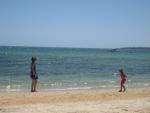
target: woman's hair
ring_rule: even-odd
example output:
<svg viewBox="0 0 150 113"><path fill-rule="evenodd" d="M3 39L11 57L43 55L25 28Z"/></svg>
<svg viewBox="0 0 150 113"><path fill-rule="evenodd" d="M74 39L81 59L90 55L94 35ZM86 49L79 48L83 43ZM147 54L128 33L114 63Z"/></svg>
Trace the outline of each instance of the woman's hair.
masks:
<svg viewBox="0 0 150 113"><path fill-rule="evenodd" d="M38 59L36 57L32 57L31 59L32 63L36 63L34 62Z"/></svg>

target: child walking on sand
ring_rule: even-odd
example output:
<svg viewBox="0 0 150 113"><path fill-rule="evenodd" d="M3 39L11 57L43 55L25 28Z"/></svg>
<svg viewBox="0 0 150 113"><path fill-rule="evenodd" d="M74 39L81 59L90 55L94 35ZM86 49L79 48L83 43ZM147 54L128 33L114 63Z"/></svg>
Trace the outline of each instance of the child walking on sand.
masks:
<svg viewBox="0 0 150 113"><path fill-rule="evenodd" d="M31 66L31 75L30 76L32 80L31 88L31 92L36 92L37 81L38 77L36 71L36 59L37 61L36 57L32 57L31 60L32 61Z"/></svg>
<svg viewBox="0 0 150 113"><path fill-rule="evenodd" d="M122 89L125 89L123 91L125 92L126 91L126 87L124 85L126 81L127 76L125 74L123 70L124 69L119 69L120 78L121 78L120 88L119 92L122 92Z"/></svg>

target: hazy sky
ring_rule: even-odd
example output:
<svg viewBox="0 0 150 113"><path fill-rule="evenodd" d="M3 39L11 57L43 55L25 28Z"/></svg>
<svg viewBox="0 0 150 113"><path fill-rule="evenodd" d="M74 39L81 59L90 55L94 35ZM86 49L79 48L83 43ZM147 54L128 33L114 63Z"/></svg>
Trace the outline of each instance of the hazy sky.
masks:
<svg viewBox="0 0 150 113"><path fill-rule="evenodd" d="M150 47L150 0L0 0L0 45L19 46L37 46L60 47L77 47L100 48L105 48L128 47Z"/></svg>

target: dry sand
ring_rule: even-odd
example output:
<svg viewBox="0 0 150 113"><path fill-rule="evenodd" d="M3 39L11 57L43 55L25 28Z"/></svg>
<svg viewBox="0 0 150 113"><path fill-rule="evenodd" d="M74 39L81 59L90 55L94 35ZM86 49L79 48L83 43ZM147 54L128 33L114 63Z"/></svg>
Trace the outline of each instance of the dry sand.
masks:
<svg viewBox="0 0 150 113"><path fill-rule="evenodd" d="M133 89L128 91L124 93L120 93L114 90L101 91L97 90L93 91L79 91L73 92L69 91L57 92L41 92L31 93L27 92L5 93L0 93L0 113L150 113L150 89L148 88L146 89Z"/></svg>

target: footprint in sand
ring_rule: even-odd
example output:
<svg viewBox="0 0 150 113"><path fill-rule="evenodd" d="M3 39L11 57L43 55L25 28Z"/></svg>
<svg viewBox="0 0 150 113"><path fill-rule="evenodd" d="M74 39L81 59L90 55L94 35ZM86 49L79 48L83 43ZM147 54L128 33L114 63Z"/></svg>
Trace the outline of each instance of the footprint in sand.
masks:
<svg viewBox="0 0 150 113"><path fill-rule="evenodd" d="M0 112L3 112L1 113L6 112L6 110L2 108L0 108Z"/></svg>
<svg viewBox="0 0 150 113"><path fill-rule="evenodd" d="M135 112L140 113L144 113L140 110L136 110Z"/></svg>
<svg viewBox="0 0 150 113"><path fill-rule="evenodd" d="M90 113L86 111L77 111L75 112L66 112L69 113Z"/></svg>
<svg viewBox="0 0 150 113"><path fill-rule="evenodd" d="M128 109L122 109L122 111L128 111Z"/></svg>

